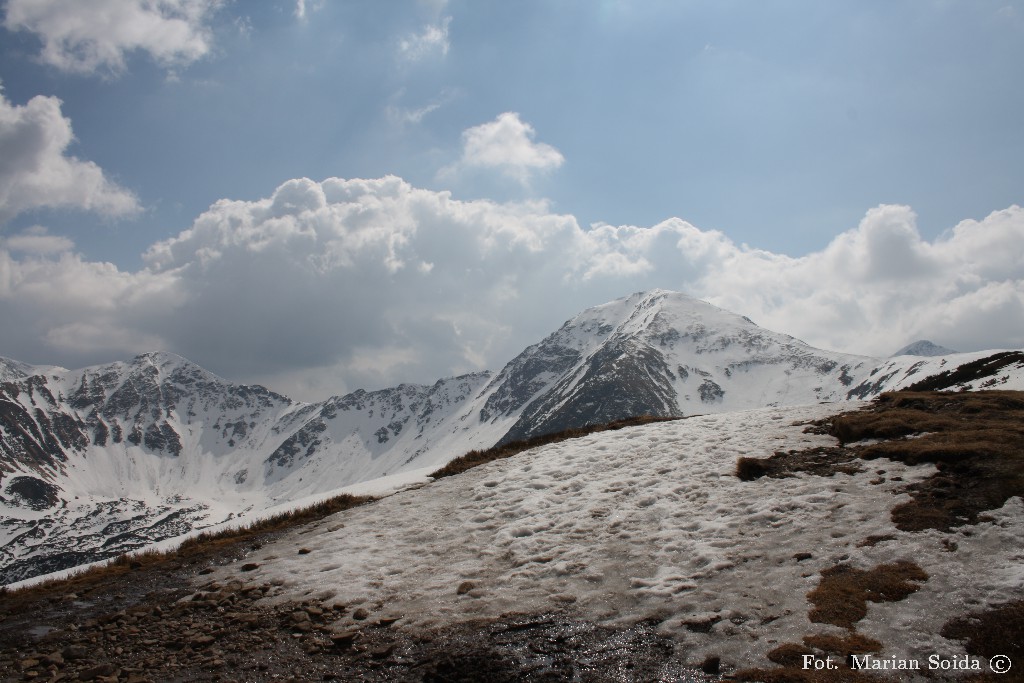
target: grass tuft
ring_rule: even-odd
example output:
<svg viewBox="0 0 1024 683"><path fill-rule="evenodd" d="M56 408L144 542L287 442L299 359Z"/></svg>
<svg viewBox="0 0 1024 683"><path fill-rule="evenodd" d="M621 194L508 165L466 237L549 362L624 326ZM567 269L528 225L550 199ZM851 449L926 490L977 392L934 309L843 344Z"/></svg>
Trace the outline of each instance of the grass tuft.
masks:
<svg viewBox="0 0 1024 683"><path fill-rule="evenodd" d="M809 621L819 623L827 623L850 629L867 614L867 602L892 602L901 600L919 589L918 583L928 580L928 575L915 563L907 561L898 561L894 563L880 565L870 570L860 570L846 564L840 564L821 571L822 578L818 586L807 595L808 599L814 606L809 613Z"/></svg>

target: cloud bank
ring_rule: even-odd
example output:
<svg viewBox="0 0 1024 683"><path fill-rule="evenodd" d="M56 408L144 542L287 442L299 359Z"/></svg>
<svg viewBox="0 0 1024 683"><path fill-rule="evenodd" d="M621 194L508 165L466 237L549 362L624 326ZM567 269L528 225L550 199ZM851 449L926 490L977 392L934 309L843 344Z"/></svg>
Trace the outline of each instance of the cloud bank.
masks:
<svg viewBox="0 0 1024 683"><path fill-rule="evenodd" d="M222 0L73 0L8 0L4 22L7 30L32 32L42 40L41 61L66 72L81 73L103 72L114 75L125 70L125 54L137 50L148 53L157 63L168 67L189 64L206 55L211 49L211 32L206 22Z"/></svg>
<svg viewBox="0 0 1024 683"><path fill-rule="evenodd" d="M447 193L416 188L396 176L370 180L290 180L259 201L219 200L177 236L150 246L142 269L126 273L109 264L88 261L42 231L13 236L0 245L0 317L9 322L0 329L0 354L31 362L79 365L157 348L175 351L235 380L259 381L306 399L361 387L377 387L499 366L579 310L638 290L659 287L684 291L820 347L882 356L921 336L959 350L1024 346L1024 209L1014 206L977 221L964 221L931 242L922 238L908 206L879 206L817 253L794 257L750 248L676 218L648 227L599 225L583 228L573 216L553 213L544 202L459 201Z"/></svg>
<svg viewBox="0 0 1024 683"><path fill-rule="evenodd" d="M93 211L112 216L131 214L140 209L133 194L110 181L95 163L78 159L65 153L74 138L70 121L61 114L61 101L55 97L35 96L24 105L12 105L0 91L0 224L25 211L45 207L73 208Z"/></svg>

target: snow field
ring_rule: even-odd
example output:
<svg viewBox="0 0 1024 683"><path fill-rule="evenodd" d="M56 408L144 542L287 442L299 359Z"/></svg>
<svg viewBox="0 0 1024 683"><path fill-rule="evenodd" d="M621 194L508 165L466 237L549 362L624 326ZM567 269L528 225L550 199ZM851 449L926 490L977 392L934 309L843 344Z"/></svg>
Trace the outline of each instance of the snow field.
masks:
<svg viewBox="0 0 1024 683"><path fill-rule="evenodd" d="M942 550L936 533L933 563L950 563L951 556L967 558L944 586L917 549L905 553L898 542L857 550L855 543L869 534L894 533L887 511L900 500L891 496L892 485L870 486L874 474L741 482L733 476L737 456L831 444L831 438L804 434L792 421L806 421L836 411L836 406L813 406L700 417L601 434L549 446L328 518L314 527L299 530L244 560L262 565L248 577L284 584L276 599L301 599L310 596L405 617L399 624L412 629L514 611L541 611L561 606L602 622L627 622L650 616L664 618L663 627L692 648L696 662L708 651L740 666L780 643L824 628L808 624L805 593L817 584L819 570L843 559L867 566L901 557L916 559L933 577L922 592L895 606L910 604L938 585L927 604L892 618L885 614L893 605L872 606L865 627L887 644L901 640L876 635L926 627L934 634L944 620L930 601L944 600L959 613L989 593L1020 590L1020 562L997 561L1006 547L1021 548L1020 514L1005 514L983 532L961 540L958 554ZM925 477L931 470L878 461L877 466L908 480ZM707 634L690 632L682 623L715 621ZM798 564L791 555L809 551L813 558ZM235 575L237 565L220 572ZM313 552L298 556L300 546Z"/></svg>
<svg viewBox="0 0 1024 683"><path fill-rule="evenodd" d="M833 404L705 416L602 433L543 447L334 516L290 534L239 561L261 565L244 578L278 585L273 601L315 599L368 609L373 616L403 616L398 626L415 630L511 612L538 612L559 608L612 625L657 616L662 630L676 637L692 662L714 653L731 666L763 665L765 652L813 633L846 633L841 628L809 622L806 594L819 584L821 570L843 561L863 569L902 559L916 561L931 577L919 592L897 603L869 603L869 614L857 628L885 644L884 656L962 655L962 646L936 635L948 618L1021 594L1023 530L1020 500L1012 500L988 522L952 534L899 532L891 523L889 510L909 498L895 490L932 474L934 468L873 460L860 475L810 476L742 482L733 475L738 456L768 457L775 451L835 444L832 437L804 434L802 423L840 410ZM867 536L888 534L896 540L858 547ZM215 578L237 578L239 563L220 568ZM958 544L955 553L942 543L945 538ZM796 560L795 553L811 553L810 559Z"/></svg>

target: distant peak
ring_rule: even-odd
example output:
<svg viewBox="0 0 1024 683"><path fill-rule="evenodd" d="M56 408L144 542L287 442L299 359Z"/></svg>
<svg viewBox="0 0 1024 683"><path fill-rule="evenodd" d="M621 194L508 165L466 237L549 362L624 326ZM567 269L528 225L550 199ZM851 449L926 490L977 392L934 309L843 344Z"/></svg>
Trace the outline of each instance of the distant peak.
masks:
<svg viewBox="0 0 1024 683"><path fill-rule="evenodd" d="M649 305L661 301L666 301L718 308L703 300L681 292L659 288L653 288L653 289L640 291L618 300L620 301L634 304L638 306L643 305Z"/></svg>
<svg viewBox="0 0 1024 683"><path fill-rule="evenodd" d="M958 352L938 345L928 340L917 340L900 349L892 355L893 357L905 355L916 356L938 356L952 354Z"/></svg>
<svg viewBox="0 0 1024 683"><path fill-rule="evenodd" d="M163 351L152 351L137 355L129 361L129 366L140 366L151 365L161 370L165 370L170 368L199 366L187 359L174 353Z"/></svg>

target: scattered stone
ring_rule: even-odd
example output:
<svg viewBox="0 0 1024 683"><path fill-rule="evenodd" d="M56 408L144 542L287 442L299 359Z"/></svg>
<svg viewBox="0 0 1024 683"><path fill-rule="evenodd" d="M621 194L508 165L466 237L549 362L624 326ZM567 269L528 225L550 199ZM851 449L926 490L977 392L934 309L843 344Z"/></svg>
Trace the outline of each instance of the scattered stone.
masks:
<svg viewBox="0 0 1024 683"><path fill-rule="evenodd" d="M359 632L355 630L344 630L346 631L334 632L329 636L332 643L335 647L346 648L351 646L359 636Z"/></svg>
<svg viewBox="0 0 1024 683"><path fill-rule="evenodd" d="M456 590L456 595L463 595L468 593L476 587L475 583L467 580L460 583Z"/></svg>
<svg viewBox="0 0 1024 683"><path fill-rule="evenodd" d="M188 641L188 645L193 648L201 648L210 645L216 641L216 637L209 635L199 635L191 637Z"/></svg>
<svg viewBox="0 0 1024 683"><path fill-rule="evenodd" d="M244 572L248 572L256 570L260 565L257 563L247 563L240 566L240 571Z"/></svg>
<svg viewBox="0 0 1024 683"><path fill-rule="evenodd" d="M355 620L366 620L369 616L369 612L364 608L358 608L353 612L352 617Z"/></svg>
<svg viewBox="0 0 1024 683"><path fill-rule="evenodd" d="M115 675L118 670L112 663L103 663L85 669L79 672L78 677L80 681L90 681L95 680L101 677L106 677Z"/></svg>
<svg viewBox="0 0 1024 683"><path fill-rule="evenodd" d="M369 649L369 654L375 659L384 659L390 656L394 651L396 647L396 643L386 643Z"/></svg>

